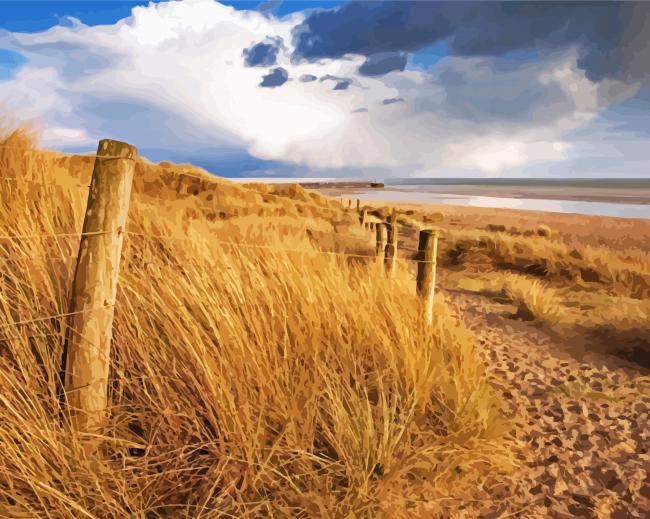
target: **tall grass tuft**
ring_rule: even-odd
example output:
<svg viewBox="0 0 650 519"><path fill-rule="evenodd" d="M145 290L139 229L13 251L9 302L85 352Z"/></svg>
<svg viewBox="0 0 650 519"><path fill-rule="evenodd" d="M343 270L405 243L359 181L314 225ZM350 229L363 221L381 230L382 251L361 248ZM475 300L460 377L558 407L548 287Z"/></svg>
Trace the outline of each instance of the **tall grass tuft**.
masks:
<svg viewBox="0 0 650 519"><path fill-rule="evenodd" d="M639 249L615 250L606 246L577 246L565 241L553 240L540 236L514 236L503 232L489 233L473 230L464 230L450 234L450 239L441 252L447 263L477 267L483 271L496 269L531 275L564 284L568 281L581 286L607 288L622 296L630 297L641 300L650 296L650 256L647 251Z"/></svg>
<svg viewBox="0 0 650 519"><path fill-rule="evenodd" d="M504 278L503 290L507 296L519 306L518 312L520 317L526 320L532 320L537 319L545 322L549 324L555 324L558 320L560 316L560 305L561 299L557 294L557 290L549 286L541 281L514 274L506 274Z"/></svg>

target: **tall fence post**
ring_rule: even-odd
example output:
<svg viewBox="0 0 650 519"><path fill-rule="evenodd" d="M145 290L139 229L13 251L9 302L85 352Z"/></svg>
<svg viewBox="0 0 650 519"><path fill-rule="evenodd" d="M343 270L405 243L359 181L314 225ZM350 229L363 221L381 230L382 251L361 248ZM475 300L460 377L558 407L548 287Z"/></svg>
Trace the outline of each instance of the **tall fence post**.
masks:
<svg viewBox="0 0 650 519"><path fill-rule="evenodd" d="M112 328L122 246L129 205L137 148L125 143L106 139L100 141L94 166L73 282L71 304L63 356L65 403L69 408L73 426L80 432L96 433L101 430L105 418L108 396L108 382Z"/></svg>
<svg viewBox="0 0 650 519"><path fill-rule="evenodd" d="M366 221L367 215L367 211L368 210L364 209L361 211L360 220L361 226L365 227L367 223Z"/></svg>
<svg viewBox="0 0 650 519"><path fill-rule="evenodd" d="M376 234L376 249L377 261L380 269L384 269L385 255L387 240L387 230L386 225L378 222L375 226Z"/></svg>
<svg viewBox="0 0 650 519"><path fill-rule="evenodd" d="M360 210L360 199L357 199L356 202L356 206L357 214Z"/></svg>
<svg viewBox="0 0 650 519"><path fill-rule="evenodd" d="M397 242L396 210L394 208L388 219L389 223L388 228L388 234L386 252L386 270L389 277L394 277L396 270Z"/></svg>
<svg viewBox="0 0 650 519"><path fill-rule="evenodd" d="M423 302L423 306L424 318L427 324L431 324L433 317L433 310L436 275L437 247L438 237L438 232L434 230L428 229L426 230L421 230L419 234L418 257L418 264L416 284L416 290Z"/></svg>

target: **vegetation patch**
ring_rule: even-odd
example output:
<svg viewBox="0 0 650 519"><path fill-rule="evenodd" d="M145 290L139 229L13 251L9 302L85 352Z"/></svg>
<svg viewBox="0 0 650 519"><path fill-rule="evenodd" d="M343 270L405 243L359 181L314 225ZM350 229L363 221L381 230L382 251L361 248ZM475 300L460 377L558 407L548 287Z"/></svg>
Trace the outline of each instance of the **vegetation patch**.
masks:
<svg viewBox="0 0 650 519"><path fill-rule="evenodd" d="M110 420L101 441L101 457L86 456L84 438L73 432L59 408L60 366L66 320L56 316L67 312L86 195L82 186L90 174L93 161L42 152L25 153L0 149L0 176L18 179L0 183L0 234L6 236L48 236L34 239L3 239L0 246L4 262L0 288L0 509L6 517L120 517L289 516L376 517L381 514L402 515L423 495L433 515L450 516L462 508L486 473L501 477L513 461L503 436L507 424L499 417L501 402L493 393L475 340L438 297L433 327L422 326L411 273L401 266L393 281L375 275L374 263L320 252L346 249L352 243L369 254L374 246L352 215L328 200L297 188L251 188L201 177L201 172L180 166L139 163L125 239L114 326L110 380ZM28 137L14 133L3 141L31 150Z"/></svg>

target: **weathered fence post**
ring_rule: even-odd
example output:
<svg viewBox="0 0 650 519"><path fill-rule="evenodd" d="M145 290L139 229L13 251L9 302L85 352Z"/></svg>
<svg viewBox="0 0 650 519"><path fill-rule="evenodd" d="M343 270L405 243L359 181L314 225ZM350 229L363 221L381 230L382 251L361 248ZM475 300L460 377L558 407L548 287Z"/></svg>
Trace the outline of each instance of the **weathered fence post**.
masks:
<svg viewBox="0 0 650 519"><path fill-rule="evenodd" d="M386 270L389 277L394 277L396 269L397 241L396 211L394 208L388 219L388 235L386 251Z"/></svg>
<svg viewBox="0 0 650 519"><path fill-rule="evenodd" d="M69 318L63 357L65 402L69 409L74 427L81 432L96 433L100 431L106 415L112 327L122 245L127 217L137 148L125 143L106 139L99 142L88 198L73 284Z"/></svg>
<svg viewBox="0 0 650 519"><path fill-rule="evenodd" d="M361 212L360 220L361 226L363 226L365 227L367 223L366 220L367 214L367 210L365 209L364 208Z"/></svg>
<svg viewBox="0 0 650 519"><path fill-rule="evenodd" d="M418 256L418 265L416 285L417 292L423 301L423 306L424 318L427 324L432 324L435 286L436 276L436 267L438 232L434 230L426 229L428 230L421 230L419 235Z"/></svg>
<svg viewBox="0 0 650 519"><path fill-rule="evenodd" d="M348 199L348 209L350 209L352 205L352 199Z"/></svg>
<svg viewBox="0 0 650 519"><path fill-rule="evenodd" d="M385 256L387 240L387 230L386 225L378 222L375 226L376 232L376 249L377 261L380 268L384 269Z"/></svg>
<svg viewBox="0 0 650 519"><path fill-rule="evenodd" d="M357 199L356 202L356 209L358 213L360 210L360 199Z"/></svg>

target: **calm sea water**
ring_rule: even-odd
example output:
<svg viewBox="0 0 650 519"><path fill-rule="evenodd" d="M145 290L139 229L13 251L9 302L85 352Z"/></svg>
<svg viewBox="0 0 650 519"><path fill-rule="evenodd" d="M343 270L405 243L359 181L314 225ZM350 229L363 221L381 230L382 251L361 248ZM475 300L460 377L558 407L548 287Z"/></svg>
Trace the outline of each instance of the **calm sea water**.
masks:
<svg viewBox="0 0 650 519"><path fill-rule="evenodd" d="M650 205L609 202L601 202L566 200L510 197L476 196L417 191L394 190L388 188L362 191L352 196L363 199L382 200L397 202L441 204L490 208L503 208L591 215L632 218L650 219ZM430 190L432 186L423 186Z"/></svg>
<svg viewBox="0 0 650 519"><path fill-rule="evenodd" d="M503 208L617 217L650 219L650 179L477 179L412 178L408 179L385 179L385 189L355 189L351 191L343 190L344 196L367 199L409 203L441 204L490 208ZM242 182L256 181L282 183L328 182L347 179L321 178L266 178L250 179L230 179Z"/></svg>

